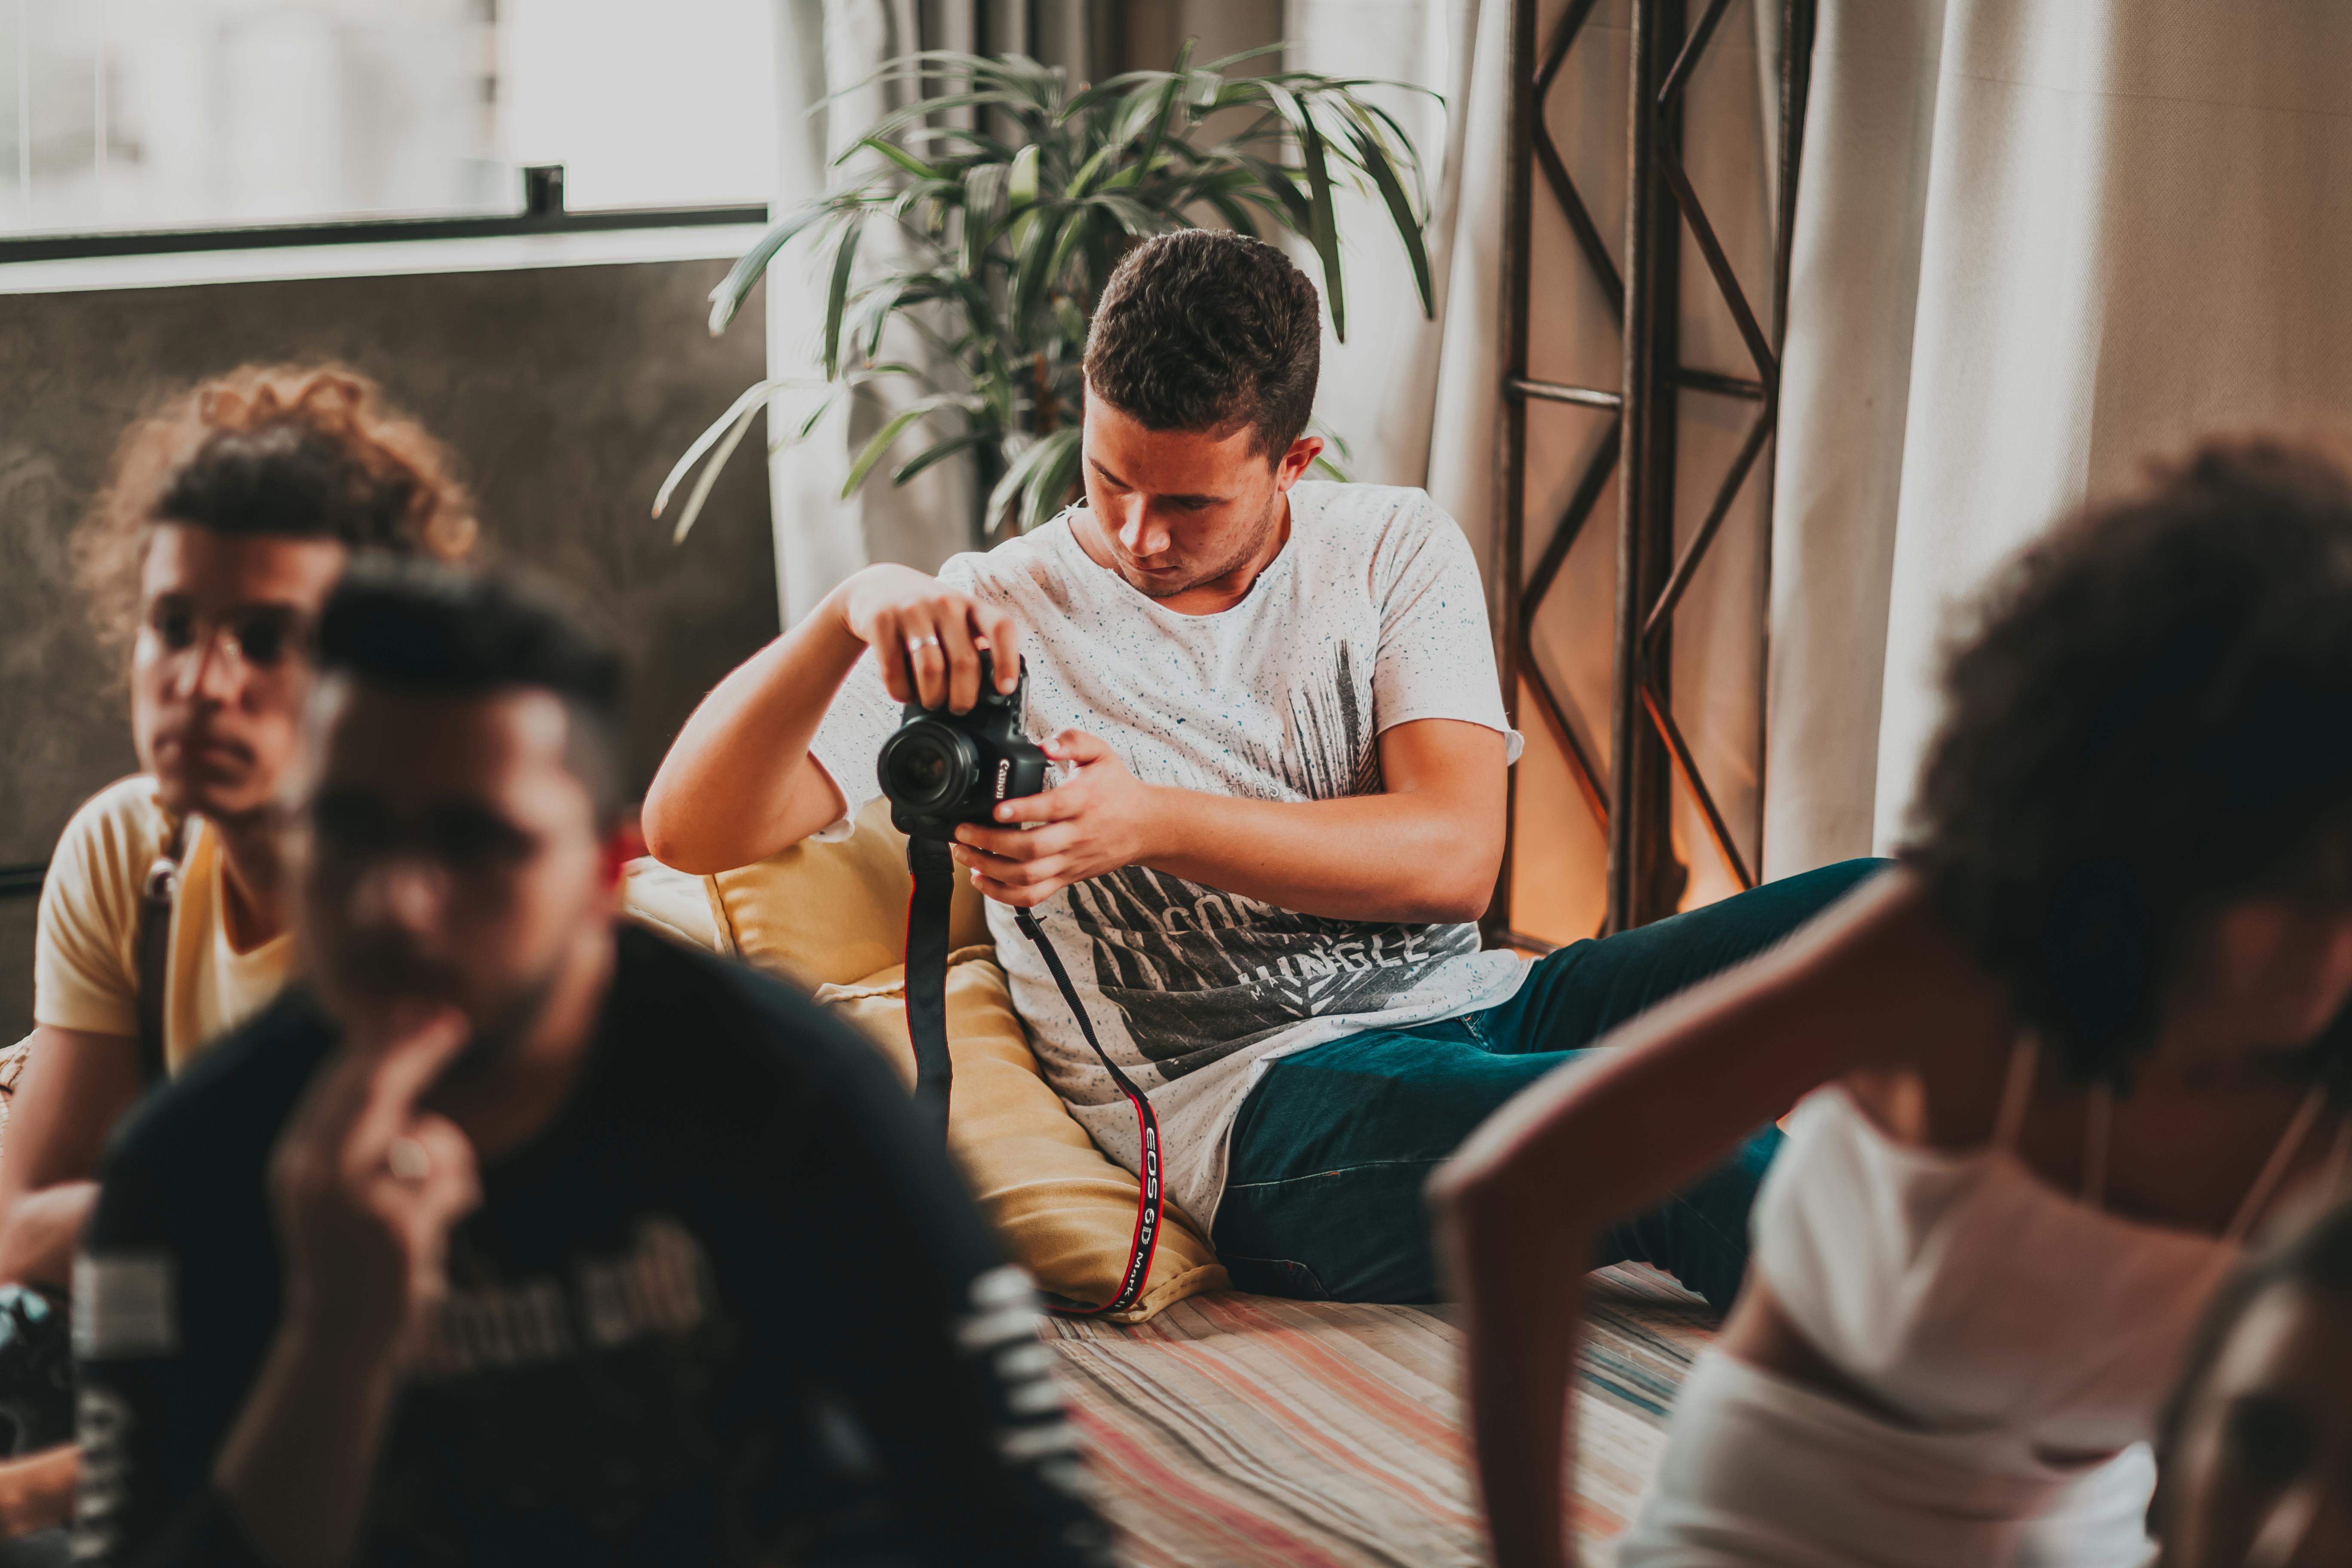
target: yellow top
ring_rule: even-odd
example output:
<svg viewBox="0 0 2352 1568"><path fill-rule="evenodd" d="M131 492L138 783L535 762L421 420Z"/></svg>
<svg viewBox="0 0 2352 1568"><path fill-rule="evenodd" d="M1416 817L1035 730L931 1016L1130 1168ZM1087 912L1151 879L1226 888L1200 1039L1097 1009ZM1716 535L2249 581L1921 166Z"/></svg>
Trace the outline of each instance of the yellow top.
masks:
<svg viewBox="0 0 2352 1568"><path fill-rule="evenodd" d="M136 775L110 785L83 805L62 833L41 893L36 947L34 1016L39 1025L132 1037L138 1033L136 936L141 892L149 868L168 842L171 826L149 776ZM165 1062L175 1075L201 1047L263 1008L284 987L294 963L291 937L284 933L247 952L238 952L229 940L219 834L200 817L190 820L172 923L163 1016Z"/></svg>

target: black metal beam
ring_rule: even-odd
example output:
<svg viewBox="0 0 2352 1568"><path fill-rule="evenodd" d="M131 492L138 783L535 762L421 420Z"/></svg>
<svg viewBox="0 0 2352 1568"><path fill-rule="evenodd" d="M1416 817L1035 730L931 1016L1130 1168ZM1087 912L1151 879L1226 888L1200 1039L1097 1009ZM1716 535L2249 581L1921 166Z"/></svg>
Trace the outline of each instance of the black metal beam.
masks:
<svg viewBox="0 0 2352 1568"><path fill-rule="evenodd" d="M1598 503L1601 491L1615 468L1620 456L1622 420L1612 420L1599 448L1594 452L1521 595L1521 622L1530 626L1534 616L1565 563L1567 556Z"/></svg>
<svg viewBox="0 0 2352 1568"><path fill-rule="evenodd" d="M1533 122L1541 110L1540 95L1534 90L1537 0L1512 0L1504 69L1511 89L1507 105L1507 162L1501 263L1503 299L1499 354L1505 386L1528 381L1530 323ZM1487 578L1501 693L1511 723L1518 726L1521 663L1526 643L1518 588L1524 574L1524 500L1528 421L1526 396L1505 396L1496 459L1495 528ZM1515 838L1517 806L1517 769L1507 773L1507 848L1481 928L1489 944L1502 943L1512 931L1513 858L1507 847Z"/></svg>
<svg viewBox="0 0 2352 1568"><path fill-rule="evenodd" d="M1632 109L1628 127L1628 206L1622 274L1545 127L1545 104L1593 7L1593 0L1570 0L1537 60L1534 7L1519 0L1513 14L1505 259L1504 416L1497 469L1498 644L1515 715L1523 681L1610 844L1605 930L1620 930L1672 912L1688 879L1673 854L1672 809L1676 784L1691 795L1723 861L1741 885L1752 885L1753 872L1672 710L1672 631L1685 596L1742 493L1761 468L1769 573L1770 444L1778 426L1779 363L1818 0L1782 0L1778 206L1769 331L1752 306L1681 163L1682 108L1730 0L1706 0L1693 26L1686 0L1634 0L1632 15ZM1612 765L1604 780L1535 656L1530 629L1612 474L1619 478L1618 601L1610 720ZM1539 176L1567 220L1582 262L1624 332L1622 387L1616 391L1535 379L1528 372L1528 307L1532 289L1529 193ZM1613 412L1619 416L1585 470L1532 572L1524 559L1528 406L1534 400ZM1674 549L1679 395L1685 391L1748 401L1759 406L1687 544ZM1687 230L1739 331L1755 373L1748 377L1680 363L1681 242ZM1488 932L1497 942L1525 942L1509 925L1507 864Z"/></svg>
<svg viewBox="0 0 2352 1568"><path fill-rule="evenodd" d="M1671 575L1677 442L1681 236L1663 168L1679 159L1680 95L1661 100L1660 82L1685 38L1684 0L1633 0L1625 268L1628 282L1622 363L1622 460L1620 464L1615 651L1611 711L1611 776L1606 931L1618 931L1646 923L1675 909L1688 873L1672 855L1672 762L1645 710L1645 672L1665 687L1671 668L1671 628L1645 637L1649 611Z"/></svg>

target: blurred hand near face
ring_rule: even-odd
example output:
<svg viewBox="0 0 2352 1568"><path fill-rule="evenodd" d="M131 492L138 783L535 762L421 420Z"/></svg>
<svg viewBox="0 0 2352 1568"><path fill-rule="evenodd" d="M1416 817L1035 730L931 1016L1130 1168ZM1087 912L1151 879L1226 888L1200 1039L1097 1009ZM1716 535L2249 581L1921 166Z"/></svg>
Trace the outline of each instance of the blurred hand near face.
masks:
<svg viewBox="0 0 2352 1568"><path fill-rule="evenodd" d="M419 1103L464 1047L471 1034L464 1016L452 1008L408 1007L388 1011L348 1029L344 1046L310 1088L274 1152L268 1175L270 1197L288 1258L288 1318L294 1331L310 1341L377 1355L415 1340L427 1315L446 1293L446 1262L450 1228L480 1201L474 1148L455 1123Z"/></svg>

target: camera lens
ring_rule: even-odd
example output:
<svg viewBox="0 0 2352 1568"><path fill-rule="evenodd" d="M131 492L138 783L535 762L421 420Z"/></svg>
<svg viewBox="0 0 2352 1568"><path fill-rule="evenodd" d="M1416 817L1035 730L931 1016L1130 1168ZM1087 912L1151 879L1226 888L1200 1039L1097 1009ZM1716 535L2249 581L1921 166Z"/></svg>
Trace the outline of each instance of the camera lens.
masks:
<svg viewBox="0 0 2352 1568"><path fill-rule="evenodd" d="M971 787L978 761L970 739L950 727L934 721L919 721L907 726L892 737L880 758L880 779L885 794L895 803L918 811L938 810L961 797Z"/></svg>
<svg viewBox="0 0 2352 1568"><path fill-rule="evenodd" d="M909 793L929 796L937 792L945 782L949 770L949 760L934 748L926 745L908 748L908 754L901 759L899 775Z"/></svg>

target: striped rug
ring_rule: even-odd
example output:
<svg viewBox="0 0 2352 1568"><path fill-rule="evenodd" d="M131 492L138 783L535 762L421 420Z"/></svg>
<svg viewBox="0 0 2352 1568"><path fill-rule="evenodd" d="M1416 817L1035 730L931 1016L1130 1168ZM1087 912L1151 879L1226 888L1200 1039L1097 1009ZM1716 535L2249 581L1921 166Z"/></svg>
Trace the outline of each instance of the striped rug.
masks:
<svg viewBox="0 0 2352 1568"><path fill-rule="evenodd" d="M1472 1500L1455 1382L1460 1337L1440 1309L1308 1303L1232 1292L1195 1297L1135 1327L1054 1319L1046 1332L1066 1372L1065 1383L1129 1563L1147 1568L1445 1568L1486 1563ZM1663 1420L1691 1355L1710 1336L1713 1314L1664 1277L1632 1266L1592 1277L1578 1407L1580 1461L1570 1523L1591 1564L1604 1564L1663 1449Z"/></svg>

